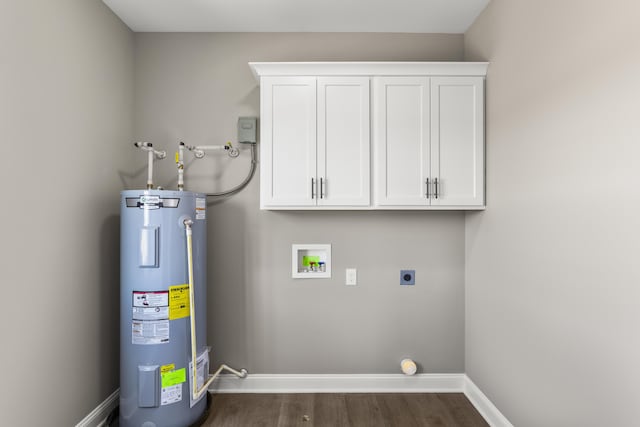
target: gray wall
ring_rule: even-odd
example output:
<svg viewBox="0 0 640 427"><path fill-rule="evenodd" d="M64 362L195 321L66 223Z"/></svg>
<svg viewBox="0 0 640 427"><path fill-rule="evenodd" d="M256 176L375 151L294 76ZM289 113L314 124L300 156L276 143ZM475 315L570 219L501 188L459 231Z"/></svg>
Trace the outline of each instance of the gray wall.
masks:
<svg viewBox="0 0 640 427"><path fill-rule="evenodd" d="M409 355L422 365L422 372L462 372L464 368L464 215L456 212L275 212L259 210L258 174L245 191L225 202L209 206L209 342L213 347L215 361L248 368L251 373L399 373L399 360ZM382 60L461 60L463 55L463 35L339 34L136 34L135 137L174 151L179 139L191 144L218 144L235 140L237 116L259 114L259 87L248 66L249 61ZM244 149L240 158L232 161L217 154L189 166L186 173L188 189L212 191L226 188L242 180L248 164L248 152ZM332 243L334 278L325 280L291 279L291 243ZM159 184L175 188L173 161L158 162ZM399 269L416 268L418 281L415 287L399 287ZM358 286L344 286L344 268L358 268ZM128 183L136 188L144 184L143 172Z"/></svg>
<svg viewBox="0 0 640 427"><path fill-rule="evenodd" d="M73 0L0 2L0 132L3 160L0 170L4 196L2 219L2 307L0 317L2 384L0 407L3 426L69 426L77 423L118 387L118 210L119 192L123 184L118 172L133 169L128 143L133 133L133 35L99 0Z"/></svg>
<svg viewBox="0 0 640 427"><path fill-rule="evenodd" d="M640 284L640 198L638 188L640 177L640 44L640 4L635 1L571 1L493 0L465 36L466 60L491 60L487 82L487 211L466 216L466 372L516 426L639 426L640 342L638 338Z"/></svg>

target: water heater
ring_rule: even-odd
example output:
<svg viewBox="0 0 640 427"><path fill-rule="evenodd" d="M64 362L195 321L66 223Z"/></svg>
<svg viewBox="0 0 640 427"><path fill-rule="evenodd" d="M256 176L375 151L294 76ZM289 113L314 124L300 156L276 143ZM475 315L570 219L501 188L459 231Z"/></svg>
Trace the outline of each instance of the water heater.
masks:
<svg viewBox="0 0 640 427"><path fill-rule="evenodd" d="M206 343L206 196L199 193L148 189L144 190L129 190L121 192L121 296L120 349L120 427L185 427L196 423L204 416L207 403L205 392L194 400L193 389L193 364L192 337L197 342L195 367L197 387L204 386L209 370L209 349L201 344ZM193 282L193 295L188 294L190 277Z"/></svg>

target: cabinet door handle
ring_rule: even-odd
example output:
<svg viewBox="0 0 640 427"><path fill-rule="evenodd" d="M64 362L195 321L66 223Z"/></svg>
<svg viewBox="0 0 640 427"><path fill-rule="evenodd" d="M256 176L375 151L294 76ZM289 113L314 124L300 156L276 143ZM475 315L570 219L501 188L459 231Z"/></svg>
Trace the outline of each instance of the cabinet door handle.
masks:
<svg viewBox="0 0 640 427"><path fill-rule="evenodd" d="M434 197L435 195L435 199L438 199L439 195L439 187L438 178L435 178L434 180L435 192Z"/></svg>
<svg viewBox="0 0 640 427"><path fill-rule="evenodd" d="M311 198L314 199L315 197L315 184L313 176L311 179Z"/></svg>
<svg viewBox="0 0 640 427"><path fill-rule="evenodd" d="M428 200L430 197L430 182L429 178L426 178L426 191L425 196Z"/></svg>
<svg viewBox="0 0 640 427"><path fill-rule="evenodd" d="M324 181L322 177L320 179L320 198L323 199L324 197Z"/></svg>

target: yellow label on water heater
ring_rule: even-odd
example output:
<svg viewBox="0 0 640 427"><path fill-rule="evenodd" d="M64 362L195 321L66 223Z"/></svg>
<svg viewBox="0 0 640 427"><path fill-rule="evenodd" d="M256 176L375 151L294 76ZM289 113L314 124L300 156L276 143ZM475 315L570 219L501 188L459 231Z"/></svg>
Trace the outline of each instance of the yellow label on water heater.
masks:
<svg viewBox="0 0 640 427"><path fill-rule="evenodd" d="M163 388L164 388L180 384L186 381L186 371L185 367L180 369L171 371L161 374L161 384Z"/></svg>
<svg viewBox="0 0 640 427"><path fill-rule="evenodd" d="M166 365L162 365L161 368L161 372L162 374L175 370L175 364L168 364Z"/></svg>
<svg viewBox="0 0 640 427"><path fill-rule="evenodd" d="M169 287L169 319L174 320L190 316L189 289L189 284L182 284Z"/></svg>

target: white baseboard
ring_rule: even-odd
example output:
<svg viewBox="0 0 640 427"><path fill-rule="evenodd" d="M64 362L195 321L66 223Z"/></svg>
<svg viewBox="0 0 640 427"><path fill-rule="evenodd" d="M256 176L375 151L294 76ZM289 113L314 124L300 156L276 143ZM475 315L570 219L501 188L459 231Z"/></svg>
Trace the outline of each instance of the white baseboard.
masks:
<svg viewBox="0 0 640 427"><path fill-rule="evenodd" d="M219 375L208 391L215 393L373 393L377 392L396 393L425 392L463 392L464 386L465 374L420 374L412 376L408 376L401 374L384 374L330 375L320 374L316 375L264 374L249 374L246 378L242 379L230 374Z"/></svg>
<svg viewBox="0 0 640 427"><path fill-rule="evenodd" d="M117 389L104 401L82 420L75 427L97 427L101 426L113 409L118 406L119 393L119 389Z"/></svg>
<svg viewBox="0 0 640 427"><path fill-rule="evenodd" d="M463 391L465 395L487 422L492 427L514 427L509 421L488 398L475 384L466 374L465 376L464 389Z"/></svg>
<svg viewBox="0 0 640 427"><path fill-rule="evenodd" d="M251 374L242 379L230 374L219 375L208 391L215 393L377 393L408 393L415 392L430 393L441 392L462 393L466 396L491 427L514 427L471 380L466 374L419 374L410 377L402 374L356 375L287 375Z"/></svg>
<svg viewBox="0 0 640 427"><path fill-rule="evenodd" d="M410 376L399 374L384 374L328 375L252 374L243 379L229 374L219 376L208 390L213 393L437 393L464 393L469 400L491 427L514 427L508 420L466 374L421 374ZM109 414L118 405L119 390L117 390L75 426L78 427L99 427Z"/></svg>

